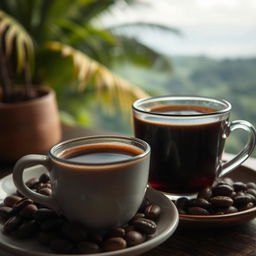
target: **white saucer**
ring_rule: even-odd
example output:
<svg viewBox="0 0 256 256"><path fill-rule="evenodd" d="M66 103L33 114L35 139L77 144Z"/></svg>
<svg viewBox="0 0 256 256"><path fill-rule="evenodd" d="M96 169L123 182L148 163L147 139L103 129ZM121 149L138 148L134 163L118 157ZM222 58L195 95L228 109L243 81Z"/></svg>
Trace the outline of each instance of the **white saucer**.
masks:
<svg viewBox="0 0 256 256"><path fill-rule="evenodd" d="M168 198L161 193L153 189L149 188L146 193L146 197L153 203L158 204L162 209L162 213L160 218L158 224L157 230L154 236L142 244L117 251L92 254L79 254L86 256L134 256L139 255L156 247L162 243L166 240L173 234L176 229L178 225L179 220L179 216L175 206ZM41 245L35 240L18 240L6 235L2 234L2 225L0 225L0 250L4 252L8 253L12 255L23 256L64 256L64 254L57 254L53 253L47 248ZM13 193L16 189L12 181L12 177L13 176L9 175L0 180L0 198L3 199L9 194ZM26 180L33 177L39 177L41 173L45 172L44 168L40 166L28 168L25 172L24 179ZM78 255L68 254L71 256L76 256ZM0 251L1 256L3 255Z"/></svg>

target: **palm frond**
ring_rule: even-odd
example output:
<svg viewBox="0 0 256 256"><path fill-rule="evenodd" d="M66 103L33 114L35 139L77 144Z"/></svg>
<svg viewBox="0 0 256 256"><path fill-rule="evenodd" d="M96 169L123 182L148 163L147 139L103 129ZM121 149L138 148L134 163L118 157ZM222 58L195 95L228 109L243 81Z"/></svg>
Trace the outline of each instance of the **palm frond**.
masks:
<svg viewBox="0 0 256 256"><path fill-rule="evenodd" d="M61 52L63 57L68 57L72 58L77 80L79 81L78 90L82 92L91 84L95 85L99 98L106 90L108 93L108 101L113 104L117 103L123 111L130 109L132 102L136 99L145 97L149 96L145 92L121 78L111 72L111 71L101 64L94 60L89 57L84 53L67 45L63 44L59 42L54 41L52 42L48 42L47 47L52 50Z"/></svg>
<svg viewBox="0 0 256 256"><path fill-rule="evenodd" d="M117 41L114 35L108 31L100 29L97 29L87 24L79 24L73 21L69 20L63 20L58 23L59 27L65 30L67 40L68 44L75 44L82 41L85 43L87 42L88 38L95 38L109 44L114 45L118 42L115 41Z"/></svg>
<svg viewBox="0 0 256 256"><path fill-rule="evenodd" d="M181 32L177 28L169 26L163 24L159 24L147 22L134 22L130 23L126 23L108 26L107 29L112 31L114 32L118 32L122 31L123 32L126 30L133 29L137 29L141 28L151 30L153 29L154 30L171 33L178 35L181 35Z"/></svg>
<svg viewBox="0 0 256 256"><path fill-rule="evenodd" d="M7 14L4 11L0 10L0 42L3 42L4 46L0 46L5 49L5 53L8 58L13 52L14 46L16 42L17 69L18 72L20 72L27 67L28 63L32 69L33 64L34 48L33 43L31 38L23 26L12 17Z"/></svg>
<svg viewBox="0 0 256 256"><path fill-rule="evenodd" d="M123 35L116 36L116 39L117 37L119 43L119 47L121 47L123 52L130 53L126 55L122 54L119 56L115 56L115 57L120 59L124 58L124 60L129 60L133 63L139 66L152 68L152 66L153 66L159 70L166 71L172 71L173 67L171 62L169 58L161 54L152 48L148 46L142 42L134 38L127 37Z"/></svg>
<svg viewBox="0 0 256 256"><path fill-rule="evenodd" d="M76 17L75 20L81 22L83 23L81 24L87 24L98 17L98 16L102 15L103 12L108 11L111 7L115 5L115 3L119 1L120 0L113 0L95 1L79 0L80 5L79 12L76 13Z"/></svg>

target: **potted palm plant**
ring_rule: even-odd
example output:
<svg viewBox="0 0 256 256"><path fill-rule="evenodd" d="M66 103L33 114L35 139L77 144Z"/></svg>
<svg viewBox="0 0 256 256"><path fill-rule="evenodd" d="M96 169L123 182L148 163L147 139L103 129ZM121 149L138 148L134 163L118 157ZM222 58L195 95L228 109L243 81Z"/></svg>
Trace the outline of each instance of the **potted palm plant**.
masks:
<svg viewBox="0 0 256 256"><path fill-rule="evenodd" d="M115 75L106 67L116 55L114 52L125 55L128 46L130 53L138 55L133 60L141 62L142 57L148 60L160 56L156 52L135 40L119 34L115 34L115 28L103 29L95 25L96 18L106 11L118 1L47 0L25 0L21 1L17 0L1 0L0 5L0 161L13 161L25 154L32 153L41 153L46 151L61 138L60 124L55 94L60 95L67 93L82 94L86 91L93 91L104 103L118 105L121 109L130 108L131 102L147 95L144 91ZM143 26L148 25L141 23L136 25ZM64 88L71 88L68 92ZM125 23L122 27L128 27ZM162 58L167 66L167 62Z"/></svg>
<svg viewBox="0 0 256 256"><path fill-rule="evenodd" d="M23 37L16 36L16 43L17 59L11 56L14 46L9 32L13 28L22 29L15 26L19 25L1 10L0 12L1 27L0 66L0 156L0 162L12 162L23 155L31 153L43 153L56 143L61 139L61 130L56 100L55 93L52 89L45 87L33 86L31 78L32 64L34 54L33 49L33 42L27 33L23 31ZM19 76L13 75L13 68L17 69L17 74L26 78L21 82L23 86L17 86L18 80Z"/></svg>

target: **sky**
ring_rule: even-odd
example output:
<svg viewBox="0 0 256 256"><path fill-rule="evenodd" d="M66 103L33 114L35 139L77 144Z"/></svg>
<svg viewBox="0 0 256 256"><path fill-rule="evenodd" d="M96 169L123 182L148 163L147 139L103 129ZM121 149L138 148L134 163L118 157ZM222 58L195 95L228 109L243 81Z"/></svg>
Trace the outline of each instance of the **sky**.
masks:
<svg viewBox="0 0 256 256"><path fill-rule="evenodd" d="M180 37L171 33L165 33L154 30L136 30L131 33L145 43L153 47L157 50L165 54L172 55L204 55L218 58L222 58L226 57L230 58L243 57L256 57L256 0L138 0L136 6L130 7L121 2L118 7L113 10L111 16L107 17L104 21L106 25L138 21L152 22L167 25L176 28L181 32Z"/></svg>

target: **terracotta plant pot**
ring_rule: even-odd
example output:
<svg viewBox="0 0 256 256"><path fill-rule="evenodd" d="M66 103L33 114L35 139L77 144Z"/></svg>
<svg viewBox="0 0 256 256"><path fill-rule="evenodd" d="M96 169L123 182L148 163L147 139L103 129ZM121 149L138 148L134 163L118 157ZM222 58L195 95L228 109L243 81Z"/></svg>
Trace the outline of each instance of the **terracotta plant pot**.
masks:
<svg viewBox="0 0 256 256"><path fill-rule="evenodd" d="M32 100L16 103L0 103L0 162L13 162L24 155L33 153L38 154L46 153L52 146L60 141L61 137L61 129L58 112L55 95L54 91L48 88L43 87L43 88L38 89L41 96Z"/></svg>

